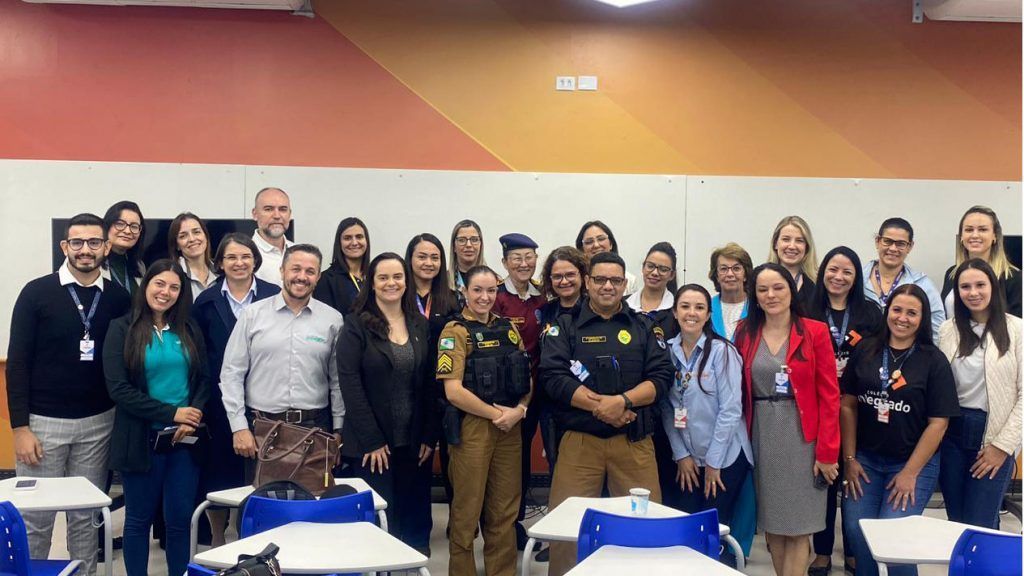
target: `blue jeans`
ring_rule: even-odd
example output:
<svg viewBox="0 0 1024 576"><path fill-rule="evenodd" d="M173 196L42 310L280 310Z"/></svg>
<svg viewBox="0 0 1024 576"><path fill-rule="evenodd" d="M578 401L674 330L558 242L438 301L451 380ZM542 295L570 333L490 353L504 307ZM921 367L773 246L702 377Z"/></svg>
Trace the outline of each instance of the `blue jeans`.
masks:
<svg viewBox="0 0 1024 576"><path fill-rule="evenodd" d="M163 510L166 528L166 560L169 576L179 576L185 573L189 559L189 535L191 514L194 508L199 472L188 447L178 447L165 454L150 453L150 469L145 473L122 473L125 502L125 519L123 541L123 551L127 576L146 576L148 572L151 527L162 495Z"/></svg>
<svg viewBox="0 0 1024 576"><path fill-rule="evenodd" d="M875 519L898 518L922 514L938 482L940 456L938 452L922 468L916 480L914 504L909 504L906 510L893 510L887 499L891 491L885 487L904 467L907 461L860 449L855 456L869 478L870 484L861 480L863 494L857 501L850 497L843 500L843 527L856 561L857 576L878 576L877 564L869 551L859 524L860 519ZM916 576L917 568L913 565L895 565L888 568L889 576Z"/></svg>
<svg viewBox="0 0 1024 576"><path fill-rule="evenodd" d="M988 528L999 529L999 509L1010 480L1014 461L1012 455L1008 456L994 478L975 479L971 477L970 470L983 443L987 416L986 411L961 407L961 417L951 418L941 449L941 463L939 481L943 495L949 520Z"/></svg>

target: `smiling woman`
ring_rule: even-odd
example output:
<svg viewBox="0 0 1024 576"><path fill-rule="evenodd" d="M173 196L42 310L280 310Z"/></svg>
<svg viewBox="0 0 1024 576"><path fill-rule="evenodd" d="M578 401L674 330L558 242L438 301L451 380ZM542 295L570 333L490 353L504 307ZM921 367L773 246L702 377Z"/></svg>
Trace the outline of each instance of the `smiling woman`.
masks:
<svg viewBox="0 0 1024 576"><path fill-rule="evenodd" d="M368 230L363 221L355 217L347 217L340 221L335 232L332 263L324 272L314 294L315 298L329 305L343 315L347 315L352 308L353 303L363 285L370 258L370 242Z"/></svg>
<svg viewBox="0 0 1024 576"><path fill-rule="evenodd" d="M184 212L175 217L171 222L168 233L168 257L177 258L179 264L188 276L193 300L214 283L216 279L210 254L209 235L205 222L197 216L189 212Z"/></svg>

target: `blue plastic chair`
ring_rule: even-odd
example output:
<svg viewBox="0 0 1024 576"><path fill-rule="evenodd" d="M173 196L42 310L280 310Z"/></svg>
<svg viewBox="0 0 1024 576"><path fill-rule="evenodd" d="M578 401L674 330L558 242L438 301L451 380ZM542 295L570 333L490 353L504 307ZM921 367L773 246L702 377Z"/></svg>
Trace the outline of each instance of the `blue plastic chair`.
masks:
<svg viewBox="0 0 1024 576"><path fill-rule="evenodd" d="M255 496L250 497L241 513L240 537L244 538L256 534L293 522L338 523L363 522L375 523L375 513L371 491L364 491L359 493L341 497L319 500L281 500Z"/></svg>
<svg viewBox="0 0 1024 576"><path fill-rule="evenodd" d="M581 561L605 544L637 548L650 548L676 546L687 546L718 561L720 547L718 514L716 508L687 516L670 518L654 518L635 516L623 516L591 509L587 509L581 522L577 545L577 562Z"/></svg>
<svg viewBox="0 0 1024 576"><path fill-rule="evenodd" d="M187 567L187 572L186 576L213 576L217 571L209 569L200 565L192 563L189 563Z"/></svg>
<svg viewBox="0 0 1024 576"><path fill-rule="evenodd" d="M948 576L1022 576L1022 536L1018 534L996 534L972 530L965 530L955 545L951 556Z"/></svg>
<svg viewBox="0 0 1024 576"><path fill-rule="evenodd" d="M0 502L0 573L7 575L26 576L69 576L76 573L84 564L79 560L32 560L30 556L26 530L22 516L14 505L8 501Z"/></svg>

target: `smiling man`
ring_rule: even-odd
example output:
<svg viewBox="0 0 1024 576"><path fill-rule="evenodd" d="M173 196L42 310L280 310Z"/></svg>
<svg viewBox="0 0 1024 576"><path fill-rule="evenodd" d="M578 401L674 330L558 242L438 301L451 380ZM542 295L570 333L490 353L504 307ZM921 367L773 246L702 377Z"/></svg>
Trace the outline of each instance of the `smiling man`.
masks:
<svg viewBox="0 0 1024 576"><path fill-rule="evenodd" d="M308 244L297 244L286 249L280 270L283 285L281 294L250 304L239 316L226 347L220 378L223 402L232 433L235 453L247 458L247 480L251 481L256 447L250 424L255 415L307 427L317 427L340 434L345 410L341 395L337 369L335 345L344 320L339 312L311 297L319 279L322 256L318 248Z"/></svg>
<svg viewBox="0 0 1024 576"><path fill-rule="evenodd" d="M8 400L18 476L47 477L84 476L102 490L106 481L110 439L114 417L113 405L107 393L102 364L102 347L110 321L126 313L130 305L128 293L114 282L104 282L99 269L110 248L103 220L92 214L80 214L71 218L60 246L67 259L59 271L31 281L24 287L13 309L6 375ZM97 533L92 524L92 511L68 512L68 547L72 559L85 561L87 574L96 572ZM46 558L49 552L55 512L24 512L32 558Z"/></svg>
<svg viewBox="0 0 1024 576"><path fill-rule="evenodd" d="M292 221L292 215L289 196L283 190L273 187L261 189L256 195L252 215L257 224L257 229L253 235L253 239L260 251L264 264L257 272L257 278L281 286L280 267L285 251L292 243L284 236Z"/></svg>

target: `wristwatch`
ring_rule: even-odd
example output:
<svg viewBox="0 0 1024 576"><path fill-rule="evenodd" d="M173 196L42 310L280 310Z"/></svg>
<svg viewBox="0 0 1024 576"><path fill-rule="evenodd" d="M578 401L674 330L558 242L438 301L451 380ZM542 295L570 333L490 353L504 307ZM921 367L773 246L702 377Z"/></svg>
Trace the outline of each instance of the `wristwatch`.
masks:
<svg viewBox="0 0 1024 576"><path fill-rule="evenodd" d="M628 397L625 393L620 394L620 396L624 399L625 403L625 409L630 410L632 410L634 406L633 403Z"/></svg>

